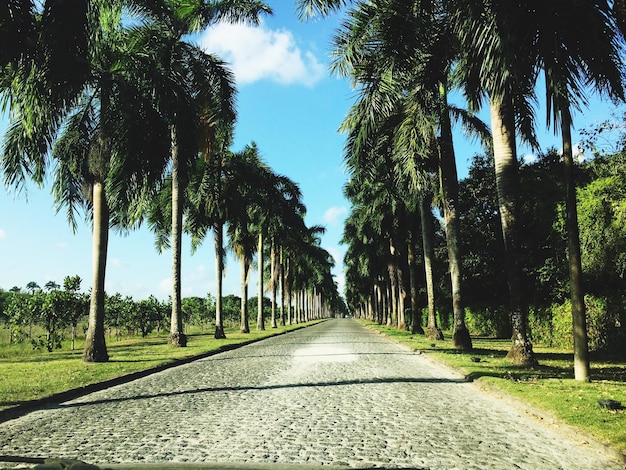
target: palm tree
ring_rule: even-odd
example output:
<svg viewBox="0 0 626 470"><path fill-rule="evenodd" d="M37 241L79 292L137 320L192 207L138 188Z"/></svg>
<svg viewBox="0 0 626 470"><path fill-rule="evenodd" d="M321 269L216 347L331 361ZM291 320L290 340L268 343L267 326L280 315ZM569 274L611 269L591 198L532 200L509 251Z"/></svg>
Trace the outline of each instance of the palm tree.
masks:
<svg viewBox="0 0 626 470"><path fill-rule="evenodd" d="M622 2L613 3L614 13L606 1L582 2L573 9L570 1L543 2L529 1L512 4L492 2L463 4L456 16L460 20L458 29L469 53L466 65L471 65L469 75L490 93L494 134L494 151L503 230L508 263L507 273L512 301L513 323L513 343L509 356L516 362L535 363L531 345L525 338L526 320L521 304L521 292L516 251L514 204L515 192L515 109L522 120L518 125L533 141L532 116L528 106L528 97L533 97L532 89L540 68L544 71L548 101L548 118L551 112L555 123L561 125L567 194L568 244L573 324L575 340L575 374L577 379L588 380L589 375L584 306L583 300L574 185L572 175L571 130L571 108L585 102L583 86L591 84L617 98L623 98L618 38L613 12L619 24Z"/></svg>
<svg viewBox="0 0 626 470"><path fill-rule="evenodd" d="M272 293L272 309L271 326L276 328L276 291L278 284L279 260L276 255L280 253L280 248L291 240L298 239L306 230L304 219L306 209L302 201L302 195L300 189L296 183L284 176L276 174L270 174L265 189L263 209L256 214L256 220L255 224L258 235L258 260L259 294L257 329L264 329L263 307L262 302L264 287L264 247L267 243L270 270L269 281L269 287ZM269 239L269 243L263 242Z"/></svg>
<svg viewBox="0 0 626 470"><path fill-rule="evenodd" d="M192 248L194 252L205 238L209 230L213 230L214 238L214 247L216 262L216 296L215 339L225 338L222 309L222 290L225 253L224 249L223 234L224 227L229 218L231 211L235 210L231 200L233 194L230 190L234 184L229 179L231 175L229 166L232 159L232 152L223 149L215 152L210 160L198 160L196 164L196 170L190 182L189 191L193 198L186 222L187 231L192 235Z"/></svg>
<svg viewBox="0 0 626 470"><path fill-rule="evenodd" d="M241 313L240 330L244 333L249 333L248 304L247 306L248 294L249 272L257 245L258 235L255 231L254 222L259 219L261 213L267 209L266 197L268 188L274 175L266 164L261 161L256 144L252 143L241 152L234 154L233 158L236 166L236 173L235 177L238 182L237 190L245 203L237 206L240 211L232 216L228 224L229 247L233 250L241 262Z"/></svg>
<svg viewBox="0 0 626 470"><path fill-rule="evenodd" d="M558 1L534 4L532 28L536 39L538 64L543 69L546 82L548 112L555 126L561 127L566 195L566 221L568 237L568 250L574 345L574 371L576 380L589 381L590 375L579 235L571 135L572 120L571 108L577 109L586 104L583 85L590 85L614 100L624 100L622 53L618 28L620 17L614 15L609 2L601 0L583 2L574 9L566 2ZM613 8L619 10L623 3L613 1ZM548 15L555 21L547 21Z"/></svg>
<svg viewBox="0 0 626 470"><path fill-rule="evenodd" d="M462 46L458 49L463 52L459 62L458 72L463 84L466 96L473 109L478 109L484 98L488 94L491 114L496 181L502 230L506 256L507 281L510 295L510 316L513 333L511 346L507 358L516 364L535 365L537 361L527 334L528 325L527 310L523 303L517 219L517 201L518 197L517 180L516 129L520 131L520 136L535 146L534 117L531 104L534 99L533 89L536 76L528 50L532 50L532 45L527 43L526 26L527 13L522 3L480 2L458 0L450 3L450 16L455 34Z"/></svg>
<svg viewBox="0 0 626 470"><path fill-rule="evenodd" d="M54 190L57 206L67 205L70 222L75 225L74 209L82 204L93 219L93 278L88 328L83 359L90 362L108 361L104 332L104 286L109 228L111 223L120 227L128 226L144 188L159 179L165 163L162 150L160 117L143 94L147 73L138 57L139 51L133 48L132 34L122 27L122 2L94 3L88 5L81 25L89 39L86 46L81 34L76 33L78 45L69 49L79 53L80 65L59 84L60 73L36 73L38 64L28 73L24 67L15 72L10 92L12 119L4 144L3 163L7 182L17 184L28 174L40 183L45 173L50 147L54 144L52 155L58 162ZM54 32L54 28L44 29L41 38L47 38L45 43L60 44L45 35ZM49 10L44 9L43 18L57 6L52 4ZM53 93L42 92L47 89Z"/></svg>
<svg viewBox="0 0 626 470"><path fill-rule="evenodd" d="M439 179L444 213L452 287L454 322L453 342L458 349L471 349L471 339L465 323L461 290L462 266L459 247L458 185L451 127L452 116L464 118L466 124L478 125L484 133L484 126L477 120L461 110L449 106L447 99L447 82L456 47L443 7L440 3L409 3L392 0L361 3L350 13L350 21L345 23L336 40L337 47L335 69L344 74L350 74L361 87L362 100L355 105L351 123L346 125L361 142L356 143L356 148L365 145L363 136L376 128L375 119L391 119L394 162L397 172L407 175L418 191L424 180L426 163L431 157L433 148L438 158ZM351 141L349 147L355 147Z"/></svg>
<svg viewBox="0 0 626 470"><path fill-rule="evenodd" d="M181 303L181 248L184 194L193 165L200 152L204 153L205 158L211 158L211 149L222 147L215 139L219 136L215 129L218 122L231 123L235 120L233 78L223 62L184 40L184 36L201 30L220 21L258 23L260 14L272 12L263 2L246 0L209 2L198 0L183 5L171 0L145 2L144 9L156 22L148 36L147 50L155 51L160 63L158 73L163 74L159 96L160 106L170 123L172 164L171 177L171 199L172 295L170 342L176 346L185 346L186 340L182 326Z"/></svg>

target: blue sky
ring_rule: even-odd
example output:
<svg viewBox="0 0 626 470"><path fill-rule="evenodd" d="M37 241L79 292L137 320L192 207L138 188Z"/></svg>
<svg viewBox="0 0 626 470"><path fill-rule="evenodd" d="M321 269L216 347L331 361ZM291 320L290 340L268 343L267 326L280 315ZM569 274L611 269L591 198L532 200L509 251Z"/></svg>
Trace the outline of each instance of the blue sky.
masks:
<svg viewBox="0 0 626 470"><path fill-rule="evenodd" d="M238 151L253 140L257 143L262 157L276 172L287 176L299 184L307 210L306 225L322 225L327 228L321 244L335 257L337 267L334 272L338 285L343 288L342 258L345 250L339 243L349 206L341 191L347 178L343 165L343 136L336 132L354 97L348 82L327 75L328 56L332 35L341 17L305 23L298 23L292 1L271 2L275 15L264 19L259 27L220 25L198 36L197 42L208 51L215 53L230 63L237 79L238 93L238 119L233 150ZM91 284L91 230L89 224L81 224L74 235L62 213L55 214L49 189L29 187L27 193L16 194L0 188L0 288L23 287L32 280L42 286L50 280L61 284L65 276L78 274L83 279L82 288L86 292ZM171 252L158 253L154 246L154 236L144 228L124 236L111 232L105 290L110 294L117 292L139 299L152 295L165 300L171 291ZM189 239L183 241L182 296L204 296L215 291L215 260L211 237L192 256ZM613 107L594 102L590 111L576 117L579 128L609 117ZM457 157L460 178L466 174L468 161L479 149L456 135ZM239 264L229 256L224 287L226 294L239 294ZM541 136L542 149L552 145L560 148L559 140L550 135ZM257 295L256 277L253 272L250 285L250 295ZM2 135L7 124L4 119L0 124Z"/></svg>

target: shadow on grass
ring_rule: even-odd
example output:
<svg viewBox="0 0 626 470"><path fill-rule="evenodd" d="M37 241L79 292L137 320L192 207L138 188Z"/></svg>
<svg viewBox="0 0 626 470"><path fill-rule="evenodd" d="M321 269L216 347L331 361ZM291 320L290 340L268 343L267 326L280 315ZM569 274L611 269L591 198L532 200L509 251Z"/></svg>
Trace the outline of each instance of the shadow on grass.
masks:
<svg viewBox="0 0 626 470"><path fill-rule="evenodd" d="M540 365L532 367L519 366L508 362L506 358L508 351L495 348L476 348L471 351L464 351L438 346L430 348L423 348L424 351L434 351L452 356L461 356L467 358L467 364L457 364L469 370L466 378L473 381L482 377L490 377L506 379L516 382L526 382L544 379L574 379L572 353L562 352L534 352ZM603 381L626 382L626 365L623 360L613 358L606 360L603 354L593 354L591 364L591 375L593 381Z"/></svg>

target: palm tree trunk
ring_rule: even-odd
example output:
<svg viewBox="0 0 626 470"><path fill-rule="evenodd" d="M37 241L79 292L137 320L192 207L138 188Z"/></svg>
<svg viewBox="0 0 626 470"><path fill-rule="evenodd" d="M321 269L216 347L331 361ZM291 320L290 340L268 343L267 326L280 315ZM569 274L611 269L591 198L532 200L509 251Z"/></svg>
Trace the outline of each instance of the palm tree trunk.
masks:
<svg viewBox="0 0 626 470"><path fill-rule="evenodd" d="M568 239L568 251L570 282L570 289L573 329L574 351L574 370L575 380L590 382L590 370L588 342L582 273L579 232L577 211L576 188L574 178L574 166L571 139L571 117L569 112L562 112L562 128L563 154L565 174L566 198L566 220Z"/></svg>
<svg viewBox="0 0 626 470"><path fill-rule="evenodd" d="M444 336L437 324L436 311L436 302L434 286L433 272L434 248L433 239L434 235L433 218L431 207L432 199L432 194L427 196L423 196L420 201L421 228L422 232L422 244L427 293L428 312L426 336L430 339L435 340L443 340Z"/></svg>
<svg viewBox="0 0 626 470"><path fill-rule="evenodd" d="M460 225L457 211L458 205L458 181L452 135L451 123L448 110L447 93L446 86L442 83L440 87L440 94L442 111L440 120L441 136L439 162L440 182L443 200L446 236L452 289L453 313L454 320L453 333L453 345L456 349L467 350L472 350L472 341L465 323L465 313L463 304L461 283L462 277L462 261L460 253Z"/></svg>
<svg viewBox="0 0 626 470"><path fill-rule="evenodd" d="M221 339L226 338L224 330L222 306L223 286L224 257L223 240L223 225L221 222L217 222L214 227L215 237L216 270L216 311L215 332L214 337L217 339Z"/></svg>
<svg viewBox="0 0 626 470"><path fill-rule="evenodd" d="M276 315L277 283L278 285L277 272L277 264L275 244L274 239L272 239L271 246L270 254L271 272L271 290L272 294L271 317L271 328L277 328Z"/></svg>
<svg viewBox="0 0 626 470"><path fill-rule="evenodd" d="M506 357L515 364L524 365L536 365L537 361L530 342L527 337L527 326L528 322L527 313L522 303L521 270L519 262L519 249L516 222L517 176L517 165L513 108L510 98L505 98L501 103L491 99L490 101L496 180L503 237L505 247L507 279L510 297L510 315L512 330L512 345Z"/></svg>
<svg viewBox="0 0 626 470"><path fill-rule="evenodd" d="M261 331L265 330L264 319L263 304L264 294L263 271L263 236L260 230L258 238L258 254L257 252L258 259L257 263L258 265L258 284L257 307L257 330Z"/></svg>
<svg viewBox="0 0 626 470"><path fill-rule="evenodd" d="M404 284L404 277L402 268L400 264L398 264L397 272L398 284L398 315L397 320L398 328L402 330L408 330L406 322L405 313L405 304L406 292Z"/></svg>
<svg viewBox="0 0 626 470"><path fill-rule="evenodd" d="M290 325L295 323L293 316L291 301L292 303L292 280L291 263L291 259L288 255L285 260L285 280L284 284L285 290L285 298L287 313L287 324Z"/></svg>
<svg viewBox="0 0 626 470"><path fill-rule="evenodd" d="M172 305L170 327L169 342L174 346L181 347L185 347L187 343L187 338L183 331L181 296L182 223L183 199L180 194L181 190L180 186L179 159L176 129L173 125L171 131L172 157L172 218L171 222L172 250Z"/></svg>
<svg viewBox="0 0 626 470"><path fill-rule="evenodd" d="M390 315L387 320L387 325L390 326L395 321L398 328L399 315L398 314L399 292L398 274L397 272L398 268L396 262L396 249L391 237L389 238L390 256L390 260L388 264L388 273L390 282L391 300L391 304Z"/></svg>
<svg viewBox="0 0 626 470"><path fill-rule="evenodd" d="M425 334L422 325L422 318L418 300L418 285L415 250L415 241L412 235L407 246L407 258L409 270L410 296L411 312L411 332L414 334Z"/></svg>
<svg viewBox="0 0 626 470"><path fill-rule="evenodd" d="M88 327L83 354L83 362L107 362L109 358L105 341L105 329L104 325L105 315L104 307L105 295L105 281L109 225L109 213L105 193L103 181L95 181L92 187L93 201L93 224L92 259L93 263L92 278L92 286Z"/></svg>
<svg viewBox="0 0 626 470"><path fill-rule="evenodd" d="M240 331L243 333L250 333L249 325L248 312L248 274L250 265L250 261L244 257L241 261L241 289L242 293L241 302L241 312Z"/></svg>
<svg viewBox="0 0 626 470"><path fill-rule="evenodd" d="M284 270L283 249L284 248L280 247L280 251L278 266L279 281L280 293L280 318L281 326L285 326L286 322L285 315L285 274Z"/></svg>

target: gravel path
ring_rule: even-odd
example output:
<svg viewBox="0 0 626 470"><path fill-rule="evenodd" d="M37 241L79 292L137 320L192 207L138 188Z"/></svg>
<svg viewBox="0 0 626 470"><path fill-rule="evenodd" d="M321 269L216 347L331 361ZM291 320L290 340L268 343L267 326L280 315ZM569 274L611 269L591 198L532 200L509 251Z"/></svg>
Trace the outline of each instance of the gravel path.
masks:
<svg viewBox="0 0 626 470"><path fill-rule="evenodd" d="M606 454L529 417L506 402L483 392L452 372L364 328L351 319L337 319L161 372L0 424L0 455L39 456L74 458L93 463L138 462L232 462L334 465L365 467L439 469L625 469L623 465Z"/></svg>

